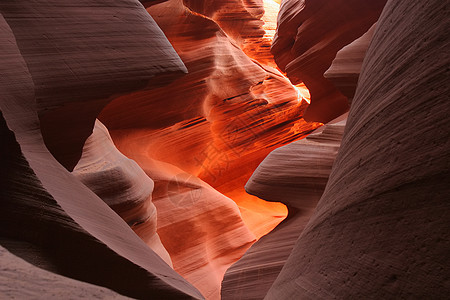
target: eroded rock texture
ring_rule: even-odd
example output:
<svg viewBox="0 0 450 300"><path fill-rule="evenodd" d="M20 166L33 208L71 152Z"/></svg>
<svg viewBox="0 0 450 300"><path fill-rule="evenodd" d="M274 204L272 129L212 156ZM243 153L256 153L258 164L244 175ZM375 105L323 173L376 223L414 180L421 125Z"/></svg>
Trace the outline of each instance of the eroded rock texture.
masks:
<svg viewBox="0 0 450 300"><path fill-rule="evenodd" d="M338 52L329 69L325 72L324 77L331 81L339 90L343 94L347 97L350 103L354 96L357 86L359 76L365 55L371 41L376 26L376 22L368 31L359 38L343 48Z"/></svg>
<svg viewBox="0 0 450 300"><path fill-rule="evenodd" d="M246 186L247 192L269 201L277 201L287 205L289 212L287 218L272 231L253 244L243 257L227 270L222 285L222 299L263 299L280 272L298 238L313 212L315 207L323 192L340 144L345 125L345 115L343 120L337 120L317 130L304 139L279 148L270 153L255 171Z"/></svg>
<svg viewBox="0 0 450 300"><path fill-rule="evenodd" d="M121 294L137 298L145 298L150 295L166 298L203 298L199 292L172 269L142 241L118 215L65 168L72 165L75 157L80 156L85 137L92 131L91 110L99 109L101 97L145 86L152 77L165 72L183 71L184 67L162 34L139 3L129 0L114 4L98 1L84 1L68 4L35 0L32 5L25 1L3 1L0 5L0 84L1 102L0 134L2 143L0 159L1 182L0 193L0 241L5 248L35 265L58 274L111 289ZM41 126L47 141L57 139L54 145L69 144L53 154L65 165L61 165L47 149L41 134ZM134 25L142 29L142 40L136 35L128 41L129 31ZM119 20L123 16L137 22L129 28ZM51 116L55 109L59 112L57 120L47 117L46 110ZM136 54L128 60L121 52L126 50ZM45 127L51 123L53 134L45 134ZM67 123L74 119L72 131L66 132ZM163 47L152 52L152 43ZM88 88L93 81L98 90ZM62 18L54 18L56 10ZM106 83L106 76L113 82ZM91 107L90 100L97 104ZM66 155L57 155L69 150ZM168 52L166 57L160 50ZM140 55L139 63L134 59Z"/></svg>
<svg viewBox="0 0 450 300"><path fill-rule="evenodd" d="M268 153L276 147L300 138L321 125L316 123L306 123L301 117L307 105L298 91L279 71L250 58L242 50L263 33L261 20L262 2L234 1L229 3L176 1L172 0L148 8L149 13L153 16L183 60L189 73L166 87L147 91L141 91L117 98L102 111L100 118L108 128L115 143L122 153L136 161L155 182L155 203L159 214L158 232L164 245L171 256L176 270L201 290L205 296L219 295L221 277L225 271L250 245L255 239L246 226L258 237L268 232L286 216L286 208L278 203L266 203L245 193L243 187L253 171ZM189 209L182 205L178 208L169 200L178 192L182 195L192 193L197 194L195 203L187 202ZM196 232L196 228L204 228L205 245L199 248L200 233L180 235L181 230ZM179 222L169 221L180 211L189 226ZM236 201L241 211L235 209L230 199L212 190L211 187ZM231 31L236 24L245 27L246 31ZM269 59L267 49L261 62ZM205 274L219 274L211 277ZM175 244L173 236L178 236ZM224 219L220 214L229 216ZM208 214L212 217L204 218Z"/></svg>
<svg viewBox="0 0 450 300"><path fill-rule="evenodd" d="M446 298L449 292L449 251L450 205L448 201L450 168L448 159L450 135L448 128L449 62L448 5L440 0L424 1L388 1L379 21L365 61L341 146L326 188L314 214L299 239L284 267L268 294L266 299L371 298Z"/></svg>
<svg viewBox="0 0 450 300"><path fill-rule="evenodd" d="M298 90L276 69L268 47L271 37L267 35L263 44L257 44L266 32L263 27L263 1L182 1L173 0L148 7L148 12L152 15L184 62L189 73L165 87L118 97L102 111L100 118L108 128L115 143L122 153L136 161L155 182L154 201L158 211L158 233L173 262L174 269L192 283L208 298L219 298L220 284L225 270L241 256L255 240L275 227L286 215L286 207L278 203L268 203L245 193L244 185L256 167L270 151L279 146L301 138L321 124L306 123L301 117L307 105ZM275 11L278 5L270 1L271 15L264 15L274 29ZM260 53L254 48L264 48Z"/></svg>
<svg viewBox="0 0 450 300"><path fill-rule="evenodd" d="M249 59L236 42L213 19L225 14L218 3L210 1L198 2L187 2L186 6L180 1L174 0L151 6L148 10L159 24L189 70L188 74L164 88L141 92L118 98L103 111L100 118L110 130L113 139L120 144L127 144L118 141L132 136L137 147L149 157L172 164L202 179L222 193L236 201L244 215L244 219L258 237L274 228L265 224L278 223L283 215L283 208L276 204L268 205L269 209L262 213L258 209L260 202L246 195L243 187L253 171L266 155L277 146L300 138L320 124L306 123L301 117L306 105L298 91L279 71ZM231 12L237 23L255 19L252 15L240 17ZM242 10L247 1L235 1L236 9ZM203 16L202 12L212 17ZM198 13L190 10L197 9ZM259 27L254 30L260 32Z"/></svg>
<svg viewBox="0 0 450 300"><path fill-rule="evenodd" d="M165 80L170 74L185 71L177 55L158 27L137 1L123 0L118 1L113 5L108 1L82 0L76 4L57 1L36 1L31 4L25 1L1 1L0 9L6 21L10 26L35 84L36 101L42 132L46 145L59 162L71 171L80 157L84 140L90 135L96 117L105 104L111 101L111 97L148 86L152 77L164 71L165 75L158 80L152 79L151 84L158 84ZM62 17L47 17L51 14ZM143 51L151 47L152 51ZM22 21L25 16L28 22Z"/></svg>
<svg viewBox="0 0 450 300"><path fill-rule="evenodd" d="M172 265L170 257L168 253L162 244L156 231L157 223L157 213L155 205L152 202L152 195L154 183L139 166L137 163L120 153L114 145L106 128L101 122L97 120L94 127L93 133L86 141L83 150L82 156L75 168L73 174L116 212L141 238L148 245L162 258L170 265Z"/></svg>
<svg viewBox="0 0 450 300"><path fill-rule="evenodd" d="M378 18L387 0L366 1L362 0L338 1L287 0L282 2L281 8L278 17L278 24L277 33L273 42L272 51L276 61L281 70L286 72L290 80L296 84L303 80L311 94L311 103L305 115L305 119L323 122L327 122L337 117L348 110L348 103L346 97L339 92L330 82L323 77L324 72L328 69L337 52L346 45L352 42L367 31Z"/></svg>

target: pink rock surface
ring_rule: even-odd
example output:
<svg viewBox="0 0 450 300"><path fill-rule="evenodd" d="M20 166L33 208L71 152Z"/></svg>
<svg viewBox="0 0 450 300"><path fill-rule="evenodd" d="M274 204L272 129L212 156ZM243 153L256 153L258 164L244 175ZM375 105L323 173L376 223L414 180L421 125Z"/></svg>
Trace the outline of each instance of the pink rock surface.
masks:
<svg viewBox="0 0 450 300"><path fill-rule="evenodd" d="M365 55L371 41L376 26L376 22L365 34L340 50L337 54L330 67L324 74L324 77L331 81L348 99L350 103L354 96L356 89L359 76Z"/></svg>
<svg viewBox="0 0 450 300"><path fill-rule="evenodd" d="M278 20L277 33L273 42L272 51L276 61L281 70L286 72L290 80L295 84L303 80L311 94L311 103L305 115L306 119L325 123L335 118L348 110L347 99L327 80L323 77L323 73L329 68L337 52L346 45L350 43L367 31L378 18L387 0L366 1L362 0L336 1L287 0L282 2Z"/></svg>
<svg viewBox="0 0 450 300"><path fill-rule="evenodd" d="M223 280L221 294L223 299L263 299L280 272L298 238L313 212L315 207L323 192L340 144L345 125L345 115L343 120L337 120L320 128L304 139L279 148L270 153L255 171L246 186L246 191L268 201L278 201L287 205L289 212L287 218L272 231L256 242L241 259L228 269Z"/></svg>
<svg viewBox="0 0 450 300"><path fill-rule="evenodd" d="M43 136L46 145L58 161L71 171L80 157L84 141L91 133L97 115L106 104L118 95L164 82L185 71L183 64L159 28L138 2L130 0L119 0L112 5L110 1L102 0L84 0L73 2L51 1L9 1L0 3L0 11L10 26L34 82L37 106ZM157 79L157 74L165 74Z"/></svg>
<svg viewBox="0 0 450 300"><path fill-rule="evenodd" d="M450 205L447 198L450 193L449 172L450 133L448 129L449 59L448 11L446 3L438 0L424 2L388 1L379 21L371 44L368 50L348 119L342 143L326 188L314 214L297 242L283 269L267 295L266 299L371 298L428 298L445 299L450 291L449 278L449 251Z"/></svg>
<svg viewBox="0 0 450 300"><path fill-rule="evenodd" d="M156 231L157 223L157 213L155 205L152 202L152 195L154 183L139 166L137 163L120 153L114 145L106 128L101 122L97 120L94 127L93 134L87 139L83 149L82 157L74 169L73 174L84 184L89 188L116 212L141 238L154 251L168 264L172 266L172 264L169 254L162 244Z"/></svg>
<svg viewBox="0 0 450 300"><path fill-rule="evenodd" d="M43 63L39 59L38 51L33 56L33 72L29 71L30 62L24 58L33 50L16 41L23 41L26 26L21 18L10 17L19 12L26 15L31 10L42 18L53 11L44 8L41 2L35 0L34 5L17 2L0 3L1 16L0 23L0 85L1 101L0 133L2 144L0 156L0 200L1 243L13 253L18 253L33 264L61 275L109 288L121 294L137 298L144 298L150 295L167 298L188 298L201 299L202 295L171 268L142 241L120 217L55 159L45 146L40 127L42 121L38 117L38 111L43 109L44 102L39 103L39 95L43 86L38 86L39 75L45 75ZM28 25L28 38L38 40L33 27L29 27L35 20L31 14ZM93 2L89 2L91 11L97 12L100 19L105 10L100 6L93 6ZM84 21L87 28L96 24L94 19L80 17L78 26ZM138 4L133 1L122 2L136 8L135 13L139 13ZM70 14L78 11L67 6L63 12ZM47 27L49 33L59 28ZM59 137L64 138L63 125ZM102 28L107 36L108 26ZM83 68L87 75L90 68ZM78 120L82 120L83 116L77 115ZM4 11L9 18L3 18ZM115 11L121 12L119 5ZM59 27L67 30L72 27ZM184 67L179 63L178 70ZM76 146L73 151L80 152ZM63 69L66 64L60 62ZM86 91L80 90L80 96ZM70 120L73 115L66 115Z"/></svg>
<svg viewBox="0 0 450 300"><path fill-rule="evenodd" d="M170 255L175 270L200 290L207 299L218 299L220 294L220 284L226 269L244 254L254 241L255 237L244 224L238 208L234 202L217 191L197 177L190 174L173 165L152 159L147 154L132 138L122 139L116 135L116 143L123 153L135 160L155 183L153 195L153 200L158 212L157 230L163 244ZM138 131L135 135L142 140L142 135Z"/></svg>

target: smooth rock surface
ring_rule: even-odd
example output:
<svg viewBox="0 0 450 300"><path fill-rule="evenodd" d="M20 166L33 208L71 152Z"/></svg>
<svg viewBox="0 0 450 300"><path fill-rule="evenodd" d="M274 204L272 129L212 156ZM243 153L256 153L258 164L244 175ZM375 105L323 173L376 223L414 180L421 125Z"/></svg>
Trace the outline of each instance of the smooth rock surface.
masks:
<svg viewBox="0 0 450 300"><path fill-rule="evenodd" d="M330 82L323 77L324 72L329 68L337 52L363 34L376 22L387 0L366 1L362 0L338 1L316 0L287 0L282 2L278 19L278 26L271 50L280 69L285 72L291 81L296 84L301 81L305 83L311 93L311 104L305 114L306 119L325 123L346 112L349 108L347 100Z"/></svg>
<svg viewBox="0 0 450 300"><path fill-rule="evenodd" d="M157 225L157 211L155 206L152 202L152 195L154 183L139 166L136 162L128 158L118 151L112 141L107 129L101 122L97 120L94 127L92 135L87 139L83 149L82 157L74 169L73 174L116 212L141 238L154 251L168 264L172 266L172 264L169 254L162 244L156 231Z"/></svg>
<svg viewBox="0 0 450 300"><path fill-rule="evenodd" d="M371 41L376 26L376 22L368 31L359 38L343 48L338 52L329 69L324 73L324 77L332 82L348 99L350 103L354 96L356 89L359 76L365 55Z"/></svg>
<svg viewBox="0 0 450 300"><path fill-rule="evenodd" d="M449 33L448 4L440 0L424 1L388 1L379 21L371 44L368 50L350 112L341 146L326 188L314 214L296 244L283 269L265 299L318 299L322 298L383 299L440 299L447 298L450 291L449 252L450 204L448 200L450 167L448 156L450 152L449 110Z"/></svg>
<svg viewBox="0 0 450 300"><path fill-rule="evenodd" d="M184 298L199 299L203 298L199 292L172 269L141 240L118 215L111 210L106 204L63 167L46 148L41 134L36 99L34 79L21 53L21 48L15 41L14 32L5 19L0 17L0 99L0 136L2 143L0 158L0 241L11 253L19 255L34 265L67 277L109 288L121 294L136 298L144 298L150 296L179 299ZM13 2L2 2L1 9Z"/></svg>
<svg viewBox="0 0 450 300"><path fill-rule="evenodd" d="M109 1L105 0L83 0L72 2L39 0L31 2L27 1L1 1L0 11L13 32L15 39L35 84L35 93L42 134L46 145L57 160L69 170L73 169L80 157L84 141L91 134L96 117L101 110L113 97L139 89L145 88L151 84L158 85L178 77L186 70L178 56L153 20L146 12L138 1L128 0Z"/></svg>
<svg viewBox="0 0 450 300"><path fill-rule="evenodd" d="M323 192L340 144L345 125L345 116L318 129L304 139L279 148L270 153L255 171L246 186L247 192L269 201L277 201L287 205L289 212L287 218L272 231L253 244L241 259L228 269L223 280L221 294L223 299L263 299L281 270L298 238L313 212L315 207Z"/></svg>

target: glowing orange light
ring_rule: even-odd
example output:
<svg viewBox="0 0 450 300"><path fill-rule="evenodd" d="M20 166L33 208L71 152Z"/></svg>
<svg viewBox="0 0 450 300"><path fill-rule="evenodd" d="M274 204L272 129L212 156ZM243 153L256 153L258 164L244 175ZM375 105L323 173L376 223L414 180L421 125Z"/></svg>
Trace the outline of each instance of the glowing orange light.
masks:
<svg viewBox="0 0 450 300"><path fill-rule="evenodd" d="M309 105L310 103L310 95L309 91L303 82L294 86L296 89L298 93L299 97L299 102L302 100L306 101Z"/></svg>

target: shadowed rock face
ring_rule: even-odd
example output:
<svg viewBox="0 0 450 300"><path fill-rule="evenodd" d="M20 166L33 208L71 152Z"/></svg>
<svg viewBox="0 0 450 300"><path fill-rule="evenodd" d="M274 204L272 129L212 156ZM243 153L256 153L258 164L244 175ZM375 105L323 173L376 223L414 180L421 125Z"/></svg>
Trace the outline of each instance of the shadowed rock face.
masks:
<svg viewBox="0 0 450 300"><path fill-rule="evenodd" d="M356 40L343 48L338 52L329 69L325 72L324 77L331 81L348 99L350 103L354 96L357 86L358 79L366 52L368 48L374 32L375 30L376 22L366 33Z"/></svg>
<svg viewBox="0 0 450 300"><path fill-rule="evenodd" d="M127 223L141 238L153 250L170 265L172 265L170 257L160 240L159 236L156 232L157 222L157 213L155 205L152 202L152 195L154 183L137 164L137 163L121 154L114 145L105 126L97 119L92 135L87 139L83 149L83 153L81 158L74 170L73 174L78 178L127 222Z"/></svg>
<svg viewBox="0 0 450 300"><path fill-rule="evenodd" d="M4 297L10 299L43 299L62 299L87 298L91 299L95 298L102 299L130 299L105 288L78 281L46 271L26 262L10 253L4 248L0 246L0 283L0 294Z"/></svg>
<svg viewBox="0 0 450 300"><path fill-rule="evenodd" d="M255 171L246 186L246 191L268 201L278 201L287 205L289 212L287 218L272 231L256 242L241 259L228 269L223 280L221 294L223 299L263 299L280 272L298 238L313 212L315 207L323 192L340 144L345 125L345 119L341 121L337 120L317 130L304 139L279 148L270 153Z"/></svg>
<svg viewBox="0 0 450 300"><path fill-rule="evenodd" d="M368 50L348 119L342 143L325 191L314 213L281 272L268 294L266 299L371 298L446 298L449 292L449 251L450 205L447 198L450 192L449 169L450 133L448 129L449 57L448 11L445 2L436 0L427 2L388 1L379 21L371 44Z"/></svg>
<svg viewBox="0 0 450 300"><path fill-rule="evenodd" d="M297 141L322 124L306 122L302 117L307 106L300 92L276 69L267 47L272 39L274 2L254 0L207 1L173 0L139 1L148 8L148 13L137 0L104 1L82 0L72 4L59 1L2 1L0 5L0 260L0 293L9 297L82 297L182 299L222 299L415 298L445 298L450 292L448 270L449 187L448 74L449 57L448 10L446 2L389 1L379 22L370 48L365 55L373 30L352 43L374 23L386 1L284 1L273 50L278 63L294 83L306 81L314 97L308 113L312 119L328 120L346 110L346 96L352 98L364 54L365 61L339 154L332 169L343 131L343 123L328 124L301 141ZM99 118L110 127L115 146L105 127L95 119L106 104ZM284 218L286 205L290 215L273 231L255 242ZM244 194L243 185L253 172L245 190L272 203ZM336 86L322 77L337 53L345 44L325 74ZM152 13L170 42L148 14Z"/></svg>
<svg viewBox="0 0 450 300"><path fill-rule="evenodd" d="M56 1L4 1L0 2L0 10L5 20L10 26L34 82L37 107L44 142L56 159L71 171L80 157L84 141L91 133L96 117L103 107L114 97L138 89L148 87L150 77L153 84L160 84L175 76L170 73L181 73L186 70L179 58L159 28L138 2L130 0L118 0L112 5L110 1L102 0L82 0L75 3ZM157 81L155 76L164 73Z"/></svg>
<svg viewBox="0 0 450 300"><path fill-rule="evenodd" d="M276 61L281 70L286 72L290 80L295 84L303 80L311 94L311 104L305 114L306 119L325 123L335 118L348 110L347 98L339 92L330 82L323 77L324 72L329 68L336 54L341 48L350 43L367 31L378 18L387 0L363 1L365 0L337 1L287 0L282 3L278 19L277 33L273 41L272 50Z"/></svg>
<svg viewBox="0 0 450 300"><path fill-rule="evenodd" d="M38 112L48 104L51 111L50 101L40 102L42 89L49 86L40 85L42 76L51 74L53 64L65 70L69 67L63 62L45 64L47 56L39 56L40 47L31 55L32 48L27 39L39 41L35 29L45 25L47 34L60 30L75 29L69 25L61 27L48 26L46 22L54 15L51 9L42 2L36 1L31 4L20 1L0 3L0 36L0 109L0 136L2 143L0 159L1 180L0 185L0 243L14 254L19 255L35 265L58 274L109 288L122 294L137 298L144 298L150 295L167 298L202 298L201 294L165 263L140 239L135 235L128 225L99 198L63 167L46 148L41 132L42 118L38 119ZM133 12L137 17L146 15L135 1L121 1L122 5L103 7L94 4L98 1L84 1L78 6L67 6L60 12L62 16L85 12L89 5L89 12L103 20L105 11L113 10L119 14L128 7L136 8ZM95 19L81 16L73 25L84 27L76 29L81 35L96 25ZM167 49L169 54L167 65L169 73L174 69L183 70L183 65L178 59L174 61L175 53ZM139 80L147 81L153 76L164 71L164 56L160 56L158 72L143 73ZM121 34L120 27L104 26L104 35ZM106 67L112 77L122 77L121 71L127 71L117 67ZM85 120L88 124L89 116L68 114L59 118ZM94 35L90 41L100 47L96 50L101 52L107 45L100 46L101 39ZM71 150L78 154L84 140L81 134L77 138L79 145ZM20 12L28 16L26 25L20 22L21 18L13 18ZM65 126L55 127L62 131L50 137L64 138ZM141 25L149 24L147 30L151 32L154 23L147 23L148 17L143 17ZM94 74L99 70L95 69L83 68L83 74ZM62 57L66 50L70 53L70 45L64 44L67 48L58 48ZM149 67L155 63L145 59L140 64ZM31 28L35 17L41 19L42 23ZM92 125L82 123L85 129L92 132ZM90 99L70 99L76 103ZM130 83L126 88L131 89L136 86ZM77 97L88 92L81 90ZM57 49L46 43L50 49ZM67 84L76 84L69 80ZM93 108L88 105L85 110ZM61 105L65 103L63 97ZM25 37L26 26L28 30Z"/></svg>

